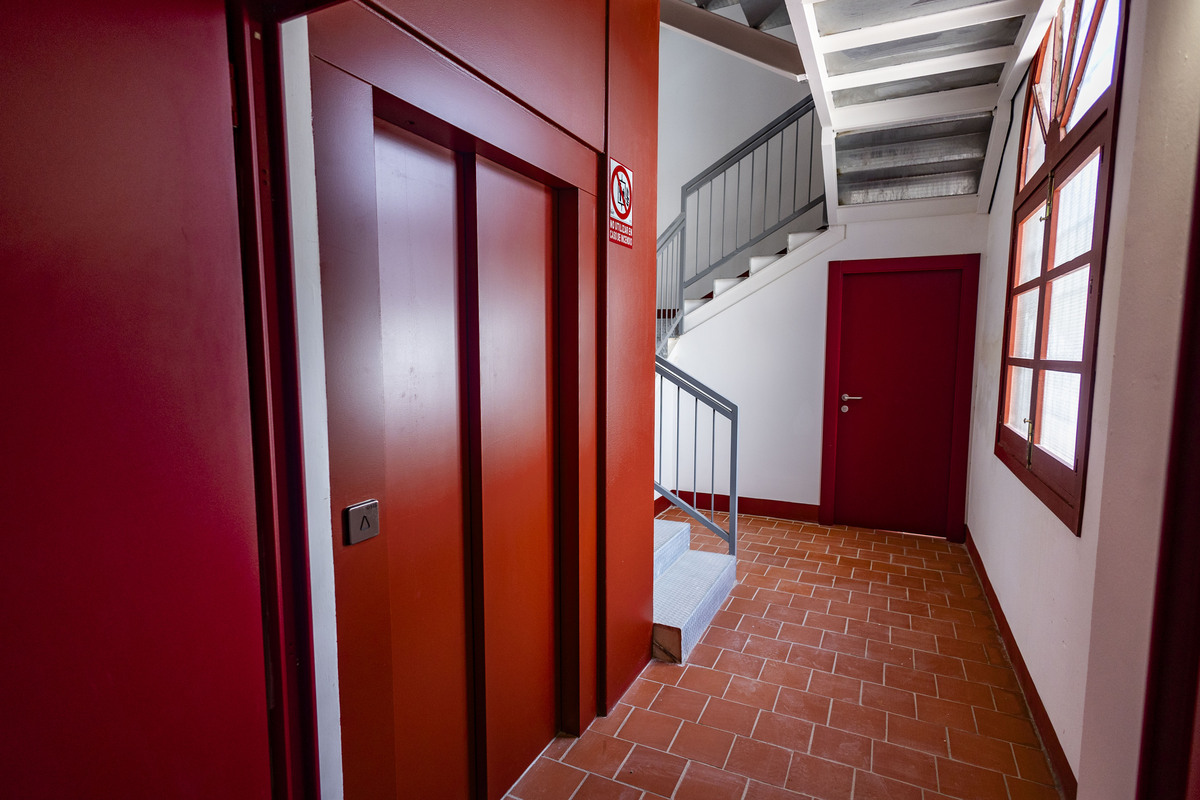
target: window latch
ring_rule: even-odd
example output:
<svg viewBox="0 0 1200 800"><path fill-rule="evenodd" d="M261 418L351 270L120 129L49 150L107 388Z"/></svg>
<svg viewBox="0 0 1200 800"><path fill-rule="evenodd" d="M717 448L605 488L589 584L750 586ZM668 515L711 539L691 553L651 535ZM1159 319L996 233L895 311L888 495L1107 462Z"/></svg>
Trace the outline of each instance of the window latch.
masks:
<svg viewBox="0 0 1200 800"><path fill-rule="evenodd" d="M1027 469L1031 469L1032 465L1033 440L1034 434L1034 422L1032 418L1025 418L1024 421L1027 426L1027 440L1026 465Z"/></svg>

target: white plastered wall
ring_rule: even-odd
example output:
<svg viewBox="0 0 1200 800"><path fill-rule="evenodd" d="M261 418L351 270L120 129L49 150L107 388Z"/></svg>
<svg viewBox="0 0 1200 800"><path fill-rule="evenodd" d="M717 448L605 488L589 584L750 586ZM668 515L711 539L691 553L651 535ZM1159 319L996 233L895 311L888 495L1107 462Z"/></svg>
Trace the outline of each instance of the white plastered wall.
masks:
<svg viewBox="0 0 1200 800"><path fill-rule="evenodd" d="M657 232L661 233L680 213L680 190L682 186L809 94L808 84L791 80L668 27L660 25L658 191Z"/></svg>
<svg viewBox="0 0 1200 800"><path fill-rule="evenodd" d="M739 406L739 496L814 505L819 502L828 267L830 261L933 255L980 253L986 241L988 217L971 214L946 217L856 223L846 227L846 239L681 336L669 359Z"/></svg>
<svg viewBox="0 0 1200 800"><path fill-rule="evenodd" d="M1077 539L993 455L1016 148L1012 140L1000 179L981 284L969 483L968 523L1008 622L1078 781L1080 799L1133 798L1136 778L1179 329L1181 299L1200 117L1200 7L1191 0L1165 0L1149 4L1132 2L1099 333L1089 470L1082 531Z"/></svg>

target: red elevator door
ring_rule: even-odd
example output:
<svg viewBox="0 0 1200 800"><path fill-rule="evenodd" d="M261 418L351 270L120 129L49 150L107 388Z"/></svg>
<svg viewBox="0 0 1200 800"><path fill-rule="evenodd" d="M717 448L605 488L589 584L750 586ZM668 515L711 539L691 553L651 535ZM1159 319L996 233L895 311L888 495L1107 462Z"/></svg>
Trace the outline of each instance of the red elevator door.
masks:
<svg viewBox="0 0 1200 800"><path fill-rule="evenodd" d="M500 798L556 733L558 729L556 460L553 335L556 219L553 190L534 180L470 154L456 153L375 116L371 86L314 59L314 118L327 388L344 773L346 796ZM344 509L369 500L378 500L378 534L349 544ZM356 534L364 530L357 515L348 524Z"/></svg>

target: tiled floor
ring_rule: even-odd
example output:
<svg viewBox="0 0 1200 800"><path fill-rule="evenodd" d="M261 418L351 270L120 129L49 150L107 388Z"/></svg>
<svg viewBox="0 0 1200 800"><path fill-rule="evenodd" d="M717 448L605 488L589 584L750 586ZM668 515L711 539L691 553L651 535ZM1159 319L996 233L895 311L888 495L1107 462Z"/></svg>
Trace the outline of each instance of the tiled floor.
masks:
<svg viewBox="0 0 1200 800"><path fill-rule="evenodd" d="M651 662L608 717L596 720L582 737L556 739L507 796L521 800L654 800L766 800L808 798L827 800L1030 800L1060 797L965 548L934 539L855 529L827 528L760 517L740 516L738 584L685 667ZM693 547L720 549L724 544L694 527ZM683 518L672 509L663 516Z"/></svg>

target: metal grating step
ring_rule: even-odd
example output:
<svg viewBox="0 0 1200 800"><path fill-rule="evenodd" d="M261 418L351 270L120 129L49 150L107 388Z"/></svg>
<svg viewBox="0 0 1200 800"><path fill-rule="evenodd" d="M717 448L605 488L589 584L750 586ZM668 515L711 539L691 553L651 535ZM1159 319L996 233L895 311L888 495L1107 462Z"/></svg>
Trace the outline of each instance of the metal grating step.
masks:
<svg viewBox="0 0 1200 800"><path fill-rule="evenodd" d="M705 631L736 582L736 557L725 554L689 550L678 558L673 565L656 580L654 586L654 611L653 654L656 659L677 663L684 662Z"/></svg>

